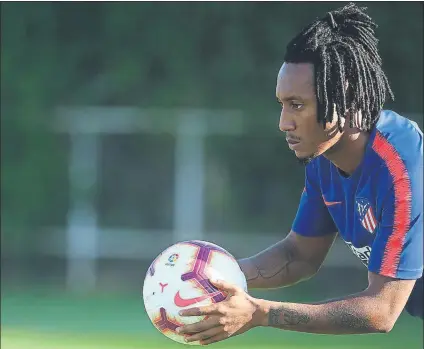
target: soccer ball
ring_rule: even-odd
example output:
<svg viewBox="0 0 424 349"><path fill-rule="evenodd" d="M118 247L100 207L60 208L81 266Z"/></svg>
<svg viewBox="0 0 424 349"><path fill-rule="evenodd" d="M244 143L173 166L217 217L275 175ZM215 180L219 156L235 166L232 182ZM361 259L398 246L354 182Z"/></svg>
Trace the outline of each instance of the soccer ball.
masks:
<svg viewBox="0 0 424 349"><path fill-rule="evenodd" d="M176 328L184 325L198 322L205 318L204 316L182 317L177 314L183 309L207 305L225 300L227 295L219 290L210 283L209 278L224 280L236 285L247 291L246 279L234 257L224 249L212 243L196 240L175 243L157 256L147 271L143 287L143 298L146 311L151 321L158 330L171 339L180 343L184 343L184 336L176 333ZM192 342L187 344L199 345L199 342Z"/></svg>

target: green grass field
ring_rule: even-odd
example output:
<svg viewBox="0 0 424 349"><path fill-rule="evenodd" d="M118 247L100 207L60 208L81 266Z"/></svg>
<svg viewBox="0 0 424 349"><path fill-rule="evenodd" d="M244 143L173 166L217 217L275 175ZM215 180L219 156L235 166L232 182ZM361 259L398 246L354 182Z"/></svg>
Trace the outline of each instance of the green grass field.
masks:
<svg viewBox="0 0 424 349"><path fill-rule="evenodd" d="M1 313L1 349L149 349L178 349L186 346L171 341L162 335L153 327L145 314L141 300L135 297L101 296L97 295L90 298L72 298L55 294L49 296L45 295L2 295ZM421 321L403 315L393 331L388 334L349 336L314 335L260 328L251 331L245 334L211 346L211 348L232 349L252 348L265 349L276 348L295 349L318 348L351 349L355 348L414 349L423 348L423 333Z"/></svg>

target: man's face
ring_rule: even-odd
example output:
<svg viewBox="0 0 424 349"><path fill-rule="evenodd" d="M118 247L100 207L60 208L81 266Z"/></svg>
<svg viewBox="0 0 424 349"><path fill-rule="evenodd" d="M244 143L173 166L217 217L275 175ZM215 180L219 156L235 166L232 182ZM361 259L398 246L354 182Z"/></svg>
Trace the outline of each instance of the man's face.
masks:
<svg viewBox="0 0 424 349"><path fill-rule="evenodd" d="M302 162L306 163L313 158L322 154L328 151L338 142L342 135L338 130L337 125L337 117L334 117L332 123L327 123L325 129L317 120L317 106L314 77L314 68L312 64L306 63L295 64L293 63L284 63L279 72L277 80L276 93L277 99L282 107L280 117L279 126L280 130L286 133L286 137L289 147L294 151L297 158Z"/></svg>

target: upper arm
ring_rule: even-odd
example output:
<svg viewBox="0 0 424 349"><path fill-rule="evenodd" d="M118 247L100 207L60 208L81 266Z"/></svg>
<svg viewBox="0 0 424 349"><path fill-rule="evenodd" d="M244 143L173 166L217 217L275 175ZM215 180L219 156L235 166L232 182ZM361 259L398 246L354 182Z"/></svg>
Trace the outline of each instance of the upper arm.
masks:
<svg viewBox="0 0 424 349"><path fill-rule="evenodd" d="M332 235L337 229L327 207L325 206L316 169L314 167L314 163L311 163L306 166L305 173L305 187L302 193L297 213L292 226L292 230L298 234L307 237L320 237L328 234Z"/></svg>
<svg viewBox="0 0 424 349"><path fill-rule="evenodd" d="M373 243L369 266L369 271L385 276L402 279L417 279L422 275L423 265L423 194L423 168L422 145L419 153L411 152L414 156L407 156L400 154L394 149L386 145L388 150L384 149L385 144L381 141L382 145L377 151L387 158L385 171L381 175L381 182L386 179L389 189L381 191L381 216L375 232L376 236Z"/></svg>
<svg viewBox="0 0 424 349"><path fill-rule="evenodd" d="M290 240L291 244L296 250L298 254L299 258L307 262L312 266L316 272L322 264L334 241L337 235L337 232L328 233L324 235L320 236L311 237L303 236L291 230L286 239Z"/></svg>
<svg viewBox="0 0 424 349"><path fill-rule="evenodd" d="M423 267L423 237L422 214L422 198L413 199L413 197L404 196L397 198L395 193L391 190L382 213L381 219L375 231L376 236L372 246L372 250L368 267L368 271L384 276L402 279L417 279L422 275Z"/></svg>
<svg viewBox="0 0 424 349"><path fill-rule="evenodd" d="M380 183L388 183L388 189L382 188L380 193L381 216L375 232L375 237L368 267L369 273L369 285L366 292L378 301L378 308L389 320L392 326L404 308L410 296L417 279L422 275L423 267L423 195L423 158L422 137L416 137L416 142L409 139L407 147L396 149L380 135L373 147L384 162L380 176Z"/></svg>

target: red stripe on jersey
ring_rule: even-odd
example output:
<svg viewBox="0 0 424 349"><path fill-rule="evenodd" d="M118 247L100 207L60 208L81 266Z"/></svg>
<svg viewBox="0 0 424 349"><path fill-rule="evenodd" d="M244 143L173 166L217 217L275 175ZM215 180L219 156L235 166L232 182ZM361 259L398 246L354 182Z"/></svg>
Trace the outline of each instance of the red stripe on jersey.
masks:
<svg viewBox="0 0 424 349"><path fill-rule="evenodd" d="M406 167L395 148L377 131L372 147L375 151L384 161L393 179L394 187L394 196L395 202L393 230L386 244L382 263L380 273L386 276L395 277L397 270L405 238L410 226L411 214L411 190L410 181Z"/></svg>
<svg viewBox="0 0 424 349"><path fill-rule="evenodd" d="M373 211L370 206L369 212L368 210L368 214L369 220L372 226L372 230L374 233L374 229L375 230L377 225L376 220L374 216Z"/></svg>

